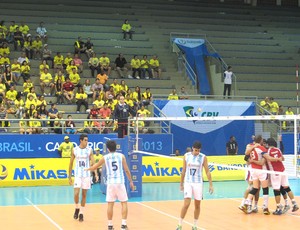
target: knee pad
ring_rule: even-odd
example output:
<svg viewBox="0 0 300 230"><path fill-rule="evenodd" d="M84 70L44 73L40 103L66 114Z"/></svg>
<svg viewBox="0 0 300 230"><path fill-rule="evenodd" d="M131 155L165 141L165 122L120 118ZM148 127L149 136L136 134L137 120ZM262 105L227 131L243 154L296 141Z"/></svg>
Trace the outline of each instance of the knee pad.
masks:
<svg viewBox="0 0 300 230"><path fill-rule="evenodd" d="M269 193L269 188L267 187L265 188L263 188L263 195L268 195Z"/></svg>
<svg viewBox="0 0 300 230"><path fill-rule="evenodd" d="M284 188L284 189L287 193L291 191L290 187L286 187L288 188Z"/></svg>
<svg viewBox="0 0 300 230"><path fill-rule="evenodd" d="M257 188L252 188L250 192L249 193L253 195L254 197L255 195L258 190Z"/></svg>
<svg viewBox="0 0 300 230"><path fill-rule="evenodd" d="M273 190L274 194L274 196L280 196L281 192L280 194L280 190Z"/></svg>
<svg viewBox="0 0 300 230"><path fill-rule="evenodd" d="M286 191L285 190L281 185L280 189L280 193L282 194L283 197L286 193Z"/></svg>

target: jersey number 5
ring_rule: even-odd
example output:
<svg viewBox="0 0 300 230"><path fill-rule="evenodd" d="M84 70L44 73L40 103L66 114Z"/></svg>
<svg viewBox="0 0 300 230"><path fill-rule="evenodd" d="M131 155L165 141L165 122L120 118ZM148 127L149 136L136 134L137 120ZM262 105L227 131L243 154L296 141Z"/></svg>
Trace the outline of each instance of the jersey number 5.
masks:
<svg viewBox="0 0 300 230"><path fill-rule="evenodd" d="M118 169L117 161L112 161L112 169L113 171L117 171Z"/></svg>

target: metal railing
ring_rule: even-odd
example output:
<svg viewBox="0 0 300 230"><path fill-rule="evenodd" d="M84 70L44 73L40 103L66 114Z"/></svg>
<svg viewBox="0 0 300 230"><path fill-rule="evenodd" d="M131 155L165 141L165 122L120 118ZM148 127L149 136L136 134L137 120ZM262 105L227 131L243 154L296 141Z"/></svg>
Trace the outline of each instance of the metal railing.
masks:
<svg viewBox="0 0 300 230"><path fill-rule="evenodd" d="M183 54L174 42L173 42L175 38L200 38L205 40L208 45L208 49L212 52L217 53L216 49L212 45L207 38L206 34L189 33L171 32L170 35L170 46L172 49L172 51L176 53L178 62L180 62L180 60L181 56L183 60L182 64L184 68L187 71L182 71L186 73L190 69L191 69L190 65L186 66L187 61ZM237 95L237 78L235 74L233 72L233 95ZM219 60L221 63L221 70L222 74L228 67L227 63L220 56ZM192 71L190 76L193 78L191 80L195 82L196 85L197 83L197 76L194 71Z"/></svg>

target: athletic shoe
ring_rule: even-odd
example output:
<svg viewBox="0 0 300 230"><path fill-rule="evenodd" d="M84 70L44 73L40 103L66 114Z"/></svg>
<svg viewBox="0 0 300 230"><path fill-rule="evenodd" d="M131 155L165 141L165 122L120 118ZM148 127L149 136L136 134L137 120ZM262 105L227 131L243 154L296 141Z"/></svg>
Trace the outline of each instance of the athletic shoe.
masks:
<svg viewBox="0 0 300 230"><path fill-rule="evenodd" d="M296 204L294 204L292 210L292 212L296 212L295 211L299 210L299 206Z"/></svg>
<svg viewBox="0 0 300 230"><path fill-rule="evenodd" d="M250 205L244 204L241 208L240 210L247 214L248 214L248 210L249 206Z"/></svg>
<svg viewBox="0 0 300 230"><path fill-rule="evenodd" d="M244 207L245 206L241 205L237 207L242 211L243 211Z"/></svg>
<svg viewBox="0 0 300 230"><path fill-rule="evenodd" d="M283 210L282 211L283 214L287 212L290 208L290 205L285 205Z"/></svg>
<svg viewBox="0 0 300 230"><path fill-rule="evenodd" d="M78 219L78 215L80 210L81 209L77 208L75 210L74 217L73 215L74 219Z"/></svg>
<svg viewBox="0 0 300 230"><path fill-rule="evenodd" d="M121 225L121 230L128 230L128 229L127 225Z"/></svg>
<svg viewBox="0 0 300 230"><path fill-rule="evenodd" d="M249 205L247 209L247 214L251 214L252 212L252 205Z"/></svg>
<svg viewBox="0 0 300 230"><path fill-rule="evenodd" d="M83 219L83 214L79 214L79 222L83 222L84 218Z"/></svg>
<svg viewBox="0 0 300 230"><path fill-rule="evenodd" d="M182 230L182 226L180 225L178 225L176 229L177 230Z"/></svg>
<svg viewBox="0 0 300 230"><path fill-rule="evenodd" d="M264 214L266 215L270 215L270 210L269 212L268 208L264 208L263 211Z"/></svg>
<svg viewBox="0 0 300 230"><path fill-rule="evenodd" d="M134 78L130 75L128 75L129 80L130 79L132 79Z"/></svg>
<svg viewBox="0 0 300 230"><path fill-rule="evenodd" d="M108 226L108 230L114 230L113 226Z"/></svg>
<svg viewBox="0 0 300 230"><path fill-rule="evenodd" d="M258 213L258 207L256 206L252 209L252 213Z"/></svg>
<svg viewBox="0 0 300 230"><path fill-rule="evenodd" d="M197 227L195 226L191 228L193 229L191 230L197 230Z"/></svg>
<svg viewBox="0 0 300 230"><path fill-rule="evenodd" d="M277 208L276 211L273 212L273 215L282 215L283 214L281 209L279 208Z"/></svg>

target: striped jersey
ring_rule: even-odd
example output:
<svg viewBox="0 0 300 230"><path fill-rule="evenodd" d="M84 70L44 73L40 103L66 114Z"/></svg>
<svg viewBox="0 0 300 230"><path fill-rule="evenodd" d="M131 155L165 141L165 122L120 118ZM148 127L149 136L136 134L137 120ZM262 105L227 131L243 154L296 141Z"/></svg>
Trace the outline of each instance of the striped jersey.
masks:
<svg viewBox="0 0 300 230"><path fill-rule="evenodd" d="M75 161L75 165L74 176L77 177L90 177L90 171L86 171L83 169L91 167L90 166L90 160L91 148L89 147L82 149L78 146L74 148Z"/></svg>
<svg viewBox="0 0 300 230"><path fill-rule="evenodd" d="M280 172L284 172L285 170L285 168L283 162L281 161L271 162L273 161L267 161L268 165L268 167L270 170ZM273 148L269 148L267 153L268 153L270 157L275 158L279 158L283 156L283 155L280 149L275 147L271 147Z"/></svg>
<svg viewBox="0 0 300 230"><path fill-rule="evenodd" d="M205 159L205 155L201 153L200 153L196 156L193 155L192 152L189 152L185 154L184 159L186 162L186 172L184 181L187 183L202 183L203 181L203 176L202 172L204 159Z"/></svg>
<svg viewBox="0 0 300 230"><path fill-rule="evenodd" d="M106 168L107 178L107 184L124 184L125 182L124 173L122 163L122 159L123 153L113 152L104 156Z"/></svg>
<svg viewBox="0 0 300 230"><path fill-rule="evenodd" d="M263 154L267 152L266 148L263 146L259 146L255 148L254 148L250 155L251 159L254 160L259 161L263 158ZM266 166L264 165L259 165L252 162L251 165L253 169L266 169Z"/></svg>

